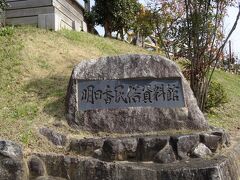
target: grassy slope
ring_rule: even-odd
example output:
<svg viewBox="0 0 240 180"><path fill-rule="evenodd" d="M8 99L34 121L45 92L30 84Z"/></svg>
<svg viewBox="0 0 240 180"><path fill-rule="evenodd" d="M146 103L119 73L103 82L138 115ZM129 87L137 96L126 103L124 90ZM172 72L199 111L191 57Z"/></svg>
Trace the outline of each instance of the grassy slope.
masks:
<svg viewBox="0 0 240 180"><path fill-rule="evenodd" d="M140 48L118 41L103 38L84 33L80 33L67 31L55 32L37 29L32 27L19 27L14 29L13 35L7 36L0 36L0 128L0 138L5 138L23 143L25 149L36 149L42 151L59 151L44 141L37 135L37 128L43 126L53 126L60 131L65 131L74 135L80 133L68 128L64 119L64 98L68 81L72 68L76 64L82 59L96 58L102 56L130 53L149 53L141 48ZM215 78L224 85L228 92L230 101L226 105L215 110L215 114L208 115L211 124L227 128L231 130L240 127L239 123L240 111L239 107L240 103L240 77L223 72L217 72ZM89 134L83 132L84 137Z"/></svg>
<svg viewBox="0 0 240 180"><path fill-rule="evenodd" d="M67 31L55 32L37 29L32 27L19 27L14 29L13 35L7 36L0 36L0 128L0 137L14 140L20 142L27 148L37 148L41 147L41 150L46 150L43 148L52 148L44 145L46 144L36 135L36 128L44 125L49 126L54 126L51 124L57 124L59 130L78 134L67 127L64 118L64 99L68 82L73 66L83 59L87 59L96 58L102 56L115 55L129 53L149 53L142 49L116 40L112 40L94 36L86 33L80 33Z"/></svg>
<svg viewBox="0 0 240 180"><path fill-rule="evenodd" d="M227 103L220 107L213 109L213 113L209 114L209 120L210 124L212 124L216 126L225 128L232 131L236 131L240 129L240 76L238 75L232 74L228 72L224 72L219 70L216 70L214 75L214 79L221 83L226 91L227 93L228 99L228 103Z"/></svg>

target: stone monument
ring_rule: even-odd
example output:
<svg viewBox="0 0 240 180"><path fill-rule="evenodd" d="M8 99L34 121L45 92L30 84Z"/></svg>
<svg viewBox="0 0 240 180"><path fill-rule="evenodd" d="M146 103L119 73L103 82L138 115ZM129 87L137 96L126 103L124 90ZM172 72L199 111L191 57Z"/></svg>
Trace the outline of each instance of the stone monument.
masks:
<svg viewBox="0 0 240 180"><path fill-rule="evenodd" d="M20 146L12 142L0 139L0 179L33 180L47 179L56 180L91 180L95 179L102 180L170 180L184 180L193 179L204 180L208 179L231 180L237 180L240 176L239 166L240 150L239 140L235 142L230 150L220 151L225 147L230 146L230 136L222 129L209 127L202 113L199 109L196 101L188 83L175 63L163 57L147 55L122 55L124 56L109 57L83 61L75 67L70 78L66 100L66 114L69 125L80 130L95 132L109 132L100 134L90 133L92 137L73 136L65 131L59 132L57 128L51 127L39 127L39 137L50 142L55 146L66 150L65 154L59 154L35 152L24 155ZM192 131L167 131L183 129Z"/></svg>
<svg viewBox="0 0 240 180"><path fill-rule="evenodd" d="M67 112L67 119L70 126L83 130L95 132L135 133L140 132L140 133L176 129L206 130L208 126L207 122L198 107L196 100L190 87L177 65L172 61L160 56L152 55L121 55L123 56L108 57L91 60L82 61L73 70L69 84L66 102Z"/></svg>

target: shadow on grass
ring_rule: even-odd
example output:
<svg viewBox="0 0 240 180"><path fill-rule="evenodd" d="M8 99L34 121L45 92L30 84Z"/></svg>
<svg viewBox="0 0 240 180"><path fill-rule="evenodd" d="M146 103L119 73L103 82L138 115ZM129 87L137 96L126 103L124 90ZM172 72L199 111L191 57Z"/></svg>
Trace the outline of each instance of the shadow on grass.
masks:
<svg viewBox="0 0 240 180"><path fill-rule="evenodd" d="M64 108L65 97L67 90L67 88L69 77L65 76L57 75L53 75L55 76L51 76L43 78L38 79L34 79L27 84L24 88L25 91L34 95L34 101L38 101L39 105L43 107L43 111L52 116L58 119L60 119L64 118L65 106Z"/></svg>

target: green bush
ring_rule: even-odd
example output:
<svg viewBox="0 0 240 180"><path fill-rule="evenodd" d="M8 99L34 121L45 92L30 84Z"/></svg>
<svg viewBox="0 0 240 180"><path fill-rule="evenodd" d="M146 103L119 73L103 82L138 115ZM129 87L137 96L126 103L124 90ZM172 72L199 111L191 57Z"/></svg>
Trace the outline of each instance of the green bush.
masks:
<svg viewBox="0 0 240 180"><path fill-rule="evenodd" d="M228 102L228 100L226 92L224 88L220 83L216 81L212 81L210 84L210 86L208 91L206 105L205 104L206 111L209 111L211 108L218 107L223 104Z"/></svg>
<svg viewBox="0 0 240 180"><path fill-rule="evenodd" d="M0 28L0 36L9 36L13 35L14 31L14 28L12 27L4 27Z"/></svg>

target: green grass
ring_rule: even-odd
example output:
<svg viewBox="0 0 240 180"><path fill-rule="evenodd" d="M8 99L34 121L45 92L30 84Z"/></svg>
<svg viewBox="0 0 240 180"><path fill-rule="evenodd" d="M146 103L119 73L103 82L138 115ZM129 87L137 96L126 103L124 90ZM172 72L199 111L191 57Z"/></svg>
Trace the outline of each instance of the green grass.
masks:
<svg viewBox="0 0 240 180"><path fill-rule="evenodd" d="M0 125L1 129L0 134L0 138L16 141L21 143L25 149L35 149L39 151L58 151L50 144L39 137L37 129L42 126L53 127L59 131L74 135L81 135L88 136L88 133L80 133L69 128L64 117L64 100L68 82L73 66L85 59L97 58L102 56L115 55L130 53L149 53L141 48L119 41L95 36L82 32L65 31L55 32L39 29L32 27L17 27L15 28L5 28L0 30ZM57 123L62 125L56 127L53 125Z"/></svg>
<svg viewBox="0 0 240 180"><path fill-rule="evenodd" d="M227 93L228 99L228 103L227 103L220 107L214 108L212 112L208 115L210 124L216 126L225 128L231 131L235 131L239 129L240 127L240 75L233 74L231 73L218 70L216 70L213 79L217 81L222 84L224 88Z"/></svg>

